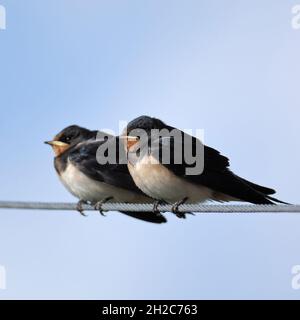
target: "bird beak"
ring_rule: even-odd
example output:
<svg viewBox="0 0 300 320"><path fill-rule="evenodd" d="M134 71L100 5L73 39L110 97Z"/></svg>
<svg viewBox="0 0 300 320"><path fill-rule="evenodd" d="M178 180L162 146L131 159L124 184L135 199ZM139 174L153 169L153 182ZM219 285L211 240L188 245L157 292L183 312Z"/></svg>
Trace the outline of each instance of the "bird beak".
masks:
<svg viewBox="0 0 300 320"><path fill-rule="evenodd" d="M45 144L51 145L53 149L56 156L58 156L60 155L68 149L70 148L70 145L66 143L60 141L56 141L55 140L51 141L46 141Z"/></svg>
<svg viewBox="0 0 300 320"><path fill-rule="evenodd" d="M69 146L68 144L60 141L56 141L54 140L52 141L45 141L44 143L49 145L53 147L55 146L57 147L61 147L63 148Z"/></svg>
<svg viewBox="0 0 300 320"><path fill-rule="evenodd" d="M126 149L128 150L133 146L139 141L139 137L129 136L121 136L120 138L125 140L126 145Z"/></svg>

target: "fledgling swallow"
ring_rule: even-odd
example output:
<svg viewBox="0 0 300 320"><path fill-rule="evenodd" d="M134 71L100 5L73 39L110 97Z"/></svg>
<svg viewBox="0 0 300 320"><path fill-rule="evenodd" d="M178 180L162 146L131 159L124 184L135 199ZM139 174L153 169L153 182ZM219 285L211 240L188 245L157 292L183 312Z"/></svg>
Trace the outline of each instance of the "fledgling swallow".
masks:
<svg viewBox="0 0 300 320"><path fill-rule="evenodd" d="M183 151L186 146L184 143L187 134L177 129L166 124L158 119L146 116L141 116L130 122L123 133L123 138L127 140L126 147L128 155L128 169L135 183L144 193L153 198L158 200L156 207L160 201L171 203L175 203L172 210L180 217L186 216L178 213L178 205L185 203L198 203L208 200L212 200L224 202L229 201L244 201L256 204L265 204L286 203L271 197L275 190L255 184L240 177L233 173L229 168L229 159L216 150L204 145L196 138L188 135L192 150L195 150L197 145L202 144L203 149L203 160L204 164L202 173L194 175L187 175L185 170L193 165L187 163L183 156L181 164L175 161L175 147L181 147ZM151 129L161 130L165 129L169 132L175 131L183 138L178 142L182 145L176 145L176 138L166 135L151 136ZM162 163L161 159L161 155L165 148L170 152L170 163ZM148 136L148 141L142 145L139 134L139 130ZM134 154L139 151L138 157L131 157L130 154Z"/></svg>
<svg viewBox="0 0 300 320"><path fill-rule="evenodd" d="M127 165L118 163L114 164L99 164L96 157L98 148L108 140L113 142L119 142L118 138L107 134L89 130L75 125L66 128L56 135L52 141L44 142L53 148L55 154L54 165L58 175L61 181L68 191L80 200L76 208L83 214L82 204L90 202L101 212L103 203L110 200L118 202L143 203L148 203L154 200L144 194L134 183L128 171ZM163 215L155 213L149 213L121 212L125 214L138 219L154 223L163 223L167 221ZM99 136L104 137L99 140Z"/></svg>

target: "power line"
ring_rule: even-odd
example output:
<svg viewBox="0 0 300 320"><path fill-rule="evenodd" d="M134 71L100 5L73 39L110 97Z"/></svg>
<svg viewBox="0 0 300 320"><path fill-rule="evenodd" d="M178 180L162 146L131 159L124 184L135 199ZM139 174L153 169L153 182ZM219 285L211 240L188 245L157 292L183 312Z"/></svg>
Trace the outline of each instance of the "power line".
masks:
<svg viewBox="0 0 300 320"><path fill-rule="evenodd" d="M300 213L300 205L254 205L250 204L245 205L211 204L184 204L178 207L178 212L211 213ZM0 201L0 209L47 210L59 210L63 211L67 210L72 211L76 211L76 203L66 203L44 202L31 202L9 201ZM145 204L121 203L104 203L102 207L103 211L117 211L140 212L153 212L153 204L149 203ZM157 209L161 212L172 212L172 205L159 205ZM89 205L83 205L83 209L86 211L95 211L94 207Z"/></svg>

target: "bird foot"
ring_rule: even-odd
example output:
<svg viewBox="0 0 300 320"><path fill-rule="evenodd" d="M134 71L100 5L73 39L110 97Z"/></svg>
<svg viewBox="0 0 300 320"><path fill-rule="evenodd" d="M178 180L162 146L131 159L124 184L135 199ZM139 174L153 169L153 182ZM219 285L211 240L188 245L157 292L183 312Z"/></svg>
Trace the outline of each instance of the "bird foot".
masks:
<svg viewBox="0 0 300 320"><path fill-rule="evenodd" d="M94 209L95 207L95 210L99 211L99 212L102 216L106 216L105 215L103 212L103 207L102 209L103 204L113 199L113 197L107 197L103 199L95 204Z"/></svg>
<svg viewBox="0 0 300 320"><path fill-rule="evenodd" d="M166 203L166 202L162 200L159 200L155 201L155 202L153 206L152 212L155 214L160 214L160 211L158 210L158 206Z"/></svg>
<svg viewBox="0 0 300 320"><path fill-rule="evenodd" d="M180 205L184 204L188 199L188 197L186 197L181 200L176 202L172 207L172 213L173 213L179 218L181 218L186 219L186 213L180 212L179 213L179 209Z"/></svg>
<svg viewBox="0 0 300 320"><path fill-rule="evenodd" d="M83 216L86 217L88 216L84 213L83 205L88 203L86 202L88 201L83 200L79 200L76 206L76 210Z"/></svg>

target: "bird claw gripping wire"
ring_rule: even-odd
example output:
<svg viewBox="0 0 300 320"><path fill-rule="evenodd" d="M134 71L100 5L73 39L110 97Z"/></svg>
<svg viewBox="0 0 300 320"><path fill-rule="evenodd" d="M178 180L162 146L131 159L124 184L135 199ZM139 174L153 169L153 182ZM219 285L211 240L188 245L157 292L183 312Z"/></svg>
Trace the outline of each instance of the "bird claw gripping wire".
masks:
<svg viewBox="0 0 300 320"><path fill-rule="evenodd" d="M192 214L193 216L193 213L187 213L179 212L179 209L180 205L184 204L188 199L188 197L186 197L181 200L177 201L172 207L172 213L173 213L179 218L187 219L186 218L186 214Z"/></svg>
<svg viewBox="0 0 300 320"><path fill-rule="evenodd" d="M76 209L82 216L87 217L87 216L84 212L83 205L88 203L86 202L88 201L81 200L80 199L76 205Z"/></svg>
<svg viewBox="0 0 300 320"><path fill-rule="evenodd" d="M158 208L159 205L166 204L166 202L162 200L157 200L156 202L155 200L152 211L153 213L158 215L159 214L161 213L159 209Z"/></svg>
<svg viewBox="0 0 300 320"><path fill-rule="evenodd" d="M102 209L103 204L104 204L109 201L113 199L113 197L107 197L103 199L95 204L94 209L95 207L95 210L99 211L99 212L102 216L106 216L103 212L103 207Z"/></svg>

